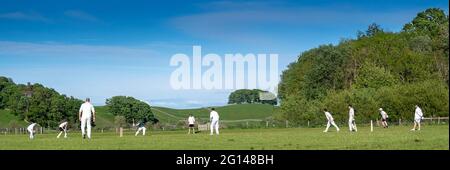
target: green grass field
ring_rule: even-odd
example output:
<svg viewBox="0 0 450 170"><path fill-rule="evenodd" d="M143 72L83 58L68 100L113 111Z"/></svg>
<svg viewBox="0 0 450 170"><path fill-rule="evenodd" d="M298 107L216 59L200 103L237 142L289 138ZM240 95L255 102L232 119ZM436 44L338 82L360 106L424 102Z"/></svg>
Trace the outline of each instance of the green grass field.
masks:
<svg viewBox="0 0 450 170"><path fill-rule="evenodd" d="M191 150L290 150L353 150L357 149L370 150L420 150L424 149L441 150L449 150L449 125L435 125L433 126L424 126L422 131L411 132L409 126L394 126L387 129L377 128L371 133L369 127L361 127L357 133L352 133L345 131L345 128L340 132L331 131L327 133L323 133L321 128L301 128L279 129L223 129L220 136L210 136L208 132L203 132L192 135L187 135L185 131L160 131L150 132L145 136L134 137L133 132L126 132L122 138L113 133L93 133L93 139L89 140L82 140L79 132L69 133L69 138L65 139L56 139L56 133L50 134L38 134L34 140L29 140L27 135L0 135L0 150L7 150L99 150Z"/></svg>

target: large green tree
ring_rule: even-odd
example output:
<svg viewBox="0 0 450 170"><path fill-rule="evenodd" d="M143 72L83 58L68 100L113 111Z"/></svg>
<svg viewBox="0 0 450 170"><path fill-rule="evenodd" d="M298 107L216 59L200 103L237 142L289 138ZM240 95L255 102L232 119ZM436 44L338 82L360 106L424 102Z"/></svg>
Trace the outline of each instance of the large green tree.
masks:
<svg viewBox="0 0 450 170"><path fill-rule="evenodd" d="M132 124L133 120L138 121L145 120L154 122L154 123L159 121L157 120L152 112L151 107L150 105L142 101L136 99L132 97L124 96L114 96L114 97L107 99L106 102L108 108L111 113L116 116L122 116L127 120L125 121Z"/></svg>

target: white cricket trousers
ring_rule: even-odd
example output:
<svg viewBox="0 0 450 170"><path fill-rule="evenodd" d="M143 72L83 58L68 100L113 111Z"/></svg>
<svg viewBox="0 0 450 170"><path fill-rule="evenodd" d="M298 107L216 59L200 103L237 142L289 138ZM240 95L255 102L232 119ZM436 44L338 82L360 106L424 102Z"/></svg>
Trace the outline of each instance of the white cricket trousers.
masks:
<svg viewBox="0 0 450 170"><path fill-rule="evenodd" d="M136 133L135 134L136 137L142 129L143 132L143 136L145 136L146 128L144 127L139 127Z"/></svg>
<svg viewBox="0 0 450 170"><path fill-rule="evenodd" d="M219 120L213 120L211 123L210 127L211 133L209 134L213 135L213 132L215 128L215 130L217 135L219 135Z"/></svg>
<svg viewBox="0 0 450 170"><path fill-rule="evenodd" d="M338 126L333 122L335 121L328 121L327 126L325 130L325 132L327 132L331 124L332 125L337 129L338 132L339 130Z"/></svg>
<svg viewBox="0 0 450 170"><path fill-rule="evenodd" d="M34 135L33 130L27 129L30 134L29 137L30 139L34 139Z"/></svg>
<svg viewBox="0 0 450 170"><path fill-rule="evenodd" d="M65 129L64 128L62 132L61 130L57 137L58 139L63 132L64 132L64 138L67 138L67 130Z"/></svg>
<svg viewBox="0 0 450 170"><path fill-rule="evenodd" d="M81 127L82 135L83 137L86 133L86 129L87 131L87 136L90 140L91 136L91 117L85 117L87 118L82 118L81 121Z"/></svg>
<svg viewBox="0 0 450 170"><path fill-rule="evenodd" d="M357 130L356 124L354 120L349 120L348 124L349 122L349 130L351 131L355 130L356 132Z"/></svg>

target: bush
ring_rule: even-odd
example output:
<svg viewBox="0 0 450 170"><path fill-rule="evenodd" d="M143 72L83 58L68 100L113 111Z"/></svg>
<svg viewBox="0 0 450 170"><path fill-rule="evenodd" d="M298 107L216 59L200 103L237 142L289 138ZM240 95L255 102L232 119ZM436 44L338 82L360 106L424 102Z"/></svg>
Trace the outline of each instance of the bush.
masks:
<svg viewBox="0 0 450 170"><path fill-rule="evenodd" d="M337 91L330 91L324 99L320 101L316 100L308 101L300 97L294 96L289 96L282 102L281 113L274 117L278 120L288 120L294 123L304 124L308 121L314 124L322 122L326 119L322 112L323 108L327 108L332 114L336 122L345 123L348 119L348 104L352 104L355 110L355 118L357 122L368 122L371 120L380 119L378 108L383 108L388 114L392 121L400 119L413 119L415 107L415 105L419 105L423 110L425 117L436 116L448 116L449 101L448 88L445 83L438 81L427 81L411 84L390 86L377 89L373 88L352 89Z"/></svg>

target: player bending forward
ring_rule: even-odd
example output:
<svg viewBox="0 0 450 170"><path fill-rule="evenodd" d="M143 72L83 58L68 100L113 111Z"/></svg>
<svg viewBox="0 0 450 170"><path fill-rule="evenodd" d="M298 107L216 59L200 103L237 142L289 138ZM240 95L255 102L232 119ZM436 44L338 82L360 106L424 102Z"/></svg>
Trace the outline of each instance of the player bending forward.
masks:
<svg viewBox="0 0 450 170"><path fill-rule="evenodd" d="M34 129L37 124L38 123L34 123L30 124L27 128L27 130L30 134L29 138L32 139L34 139L35 129Z"/></svg>
<svg viewBox="0 0 450 170"><path fill-rule="evenodd" d="M328 130L330 126L331 125L333 125L336 129L338 133L340 129L339 128L335 123L333 118L330 112L327 111L327 109L324 109L324 112L326 117L328 121L326 128L323 132L328 132Z"/></svg>
<svg viewBox="0 0 450 170"><path fill-rule="evenodd" d="M69 122L65 121L59 125L59 130L60 132L57 136L57 138L60 138L61 134L64 132L64 138L67 138L67 131L68 123Z"/></svg>
<svg viewBox="0 0 450 170"><path fill-rule="evenodd" d="M418 129L420 132L421 128L421 123L420 125L422 118L423 120L423 113L421 109L417 104L415 107L416 109L415 108L414 122L414 126L412 130L411 128L411 131L415 131L416 129L416 127L418 127L417 131Z"/></svg>

